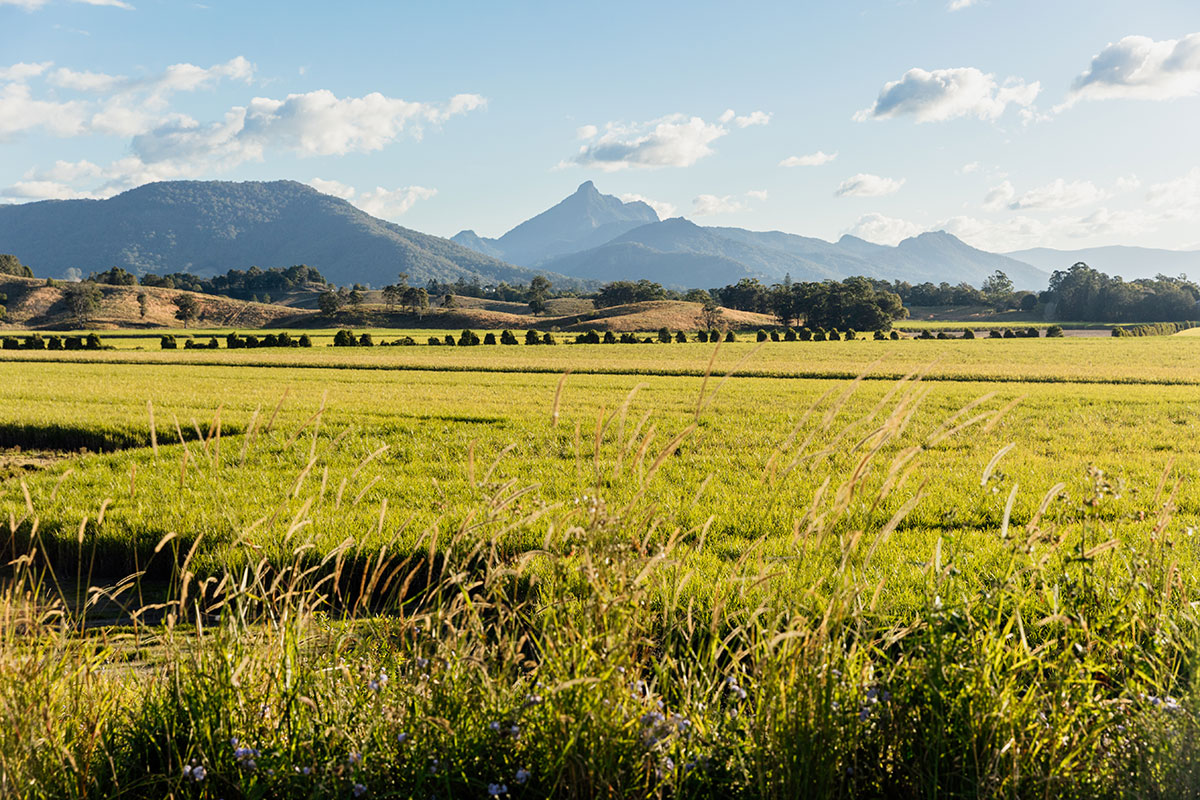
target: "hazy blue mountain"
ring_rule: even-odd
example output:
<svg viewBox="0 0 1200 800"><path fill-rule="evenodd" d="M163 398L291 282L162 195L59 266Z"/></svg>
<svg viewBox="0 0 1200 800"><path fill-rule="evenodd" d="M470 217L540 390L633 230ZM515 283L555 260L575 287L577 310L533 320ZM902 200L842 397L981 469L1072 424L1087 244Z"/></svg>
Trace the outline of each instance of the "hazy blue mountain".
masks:
<svg viewBox="0 0 1200 800"><path fill-rule="evenodd" d="M751 269L739 261L719 255L693 252L665 252L634 241L610 243L581 252L563 256L546 263L546 267L558 273L582 279L606 282L618 280L635 280L645 279L678 289L714 287L736 282L744 277L761 277L761 273Z"/></svg>
<svg viewBox="0 0 1200 800"><path fill-rule="evenodd" d="M1047 248L1037 248L1007 253L1010 257L1026 262L1048 272L1067 269L1075 263L1083 262L1097 270L1110 275L1118 275L1127 280L1142 278L1152 278L1159 273L1174 277L1184 273L1193 279L1200 279L1200 251L1182 251L1123 246L1108 246L1066 251Z"/></svg>
<svg viewBox="0 0 1200 800"><path fill-rule="evenodd" d="M527 266L538 266L555 257L603 245L631 229L660 220L655 212L648 204L638 201L625 203L615 196L601 194L591 181L586 181L572 194L551 208L515 227L497 239L483 238L468 230L455 235L451 241L512 263Z"/></svg>
<svg viewBox="0 0 1200 800"><path fill-rule="evenodd" d="M117 265L134 273L187 271L207 277L234 268L288 266L302 263L317 268L329 281L344 285L360 282L378 287L395 282L398 272L407 272L411 282L478 278L482 282L527 282L536 272L507 263L444 239L414 231L369 215L346 202L296 182L225 182L179 181L148 184L105 200L47 201L0 207L0 252L14 253L39 276L62 277L70 267L85 273Z"/></svg>
<svg viewBox="0 0 1200 800"><path fill-rule="evenodd" d="M938 283L944 281L952 283L966 282L979 287L986 278L997 270L1003 271L1012 281L1017 289L1041 290L1047 287L1049 278L1048 273L1022 261L1006 256L987 252L971 247L949 233L940 231L924 233L901 242L895 248L891 248L875 257L886 264L891 277L915 283L927 281Z"/></svg>

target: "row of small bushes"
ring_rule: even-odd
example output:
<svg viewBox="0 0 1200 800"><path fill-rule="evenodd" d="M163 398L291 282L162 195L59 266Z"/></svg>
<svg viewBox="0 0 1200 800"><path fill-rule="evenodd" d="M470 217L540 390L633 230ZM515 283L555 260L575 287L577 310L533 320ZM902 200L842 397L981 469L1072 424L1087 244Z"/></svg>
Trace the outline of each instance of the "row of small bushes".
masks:
<svg viewBox="0 0 1200 800"><path fill-rule="evenodd" d="M1182 331L1197 327L1200 323L1193 321L1167 322L1146 324L1128 327L1117 327L1112 330L1112 337L1166 336L1173 335Z"/></svg>
<svg viewBox="0 0 1200 800"><path fill-rule="evenodd" d="M769 332L761 329L757 333L757 341L824 341L855 340L861 337L855 330L849 330L843 333L835 329L827 331L822 328L811 329L806 327L795 328L787 327L783 331L773 330ZM895 330L886 335L883 331L873 331L874 340L899 339L900 335Z"/></svg>
<svg viewBox="0 0 1200 800"><path fill-rule="evenodd" d="M86 336L68 336L64 337L55 335L44 338L39 334L33 333L20 339L14 336L5 336L0 342L0 349L9 350L97 350L104 349L99 336L93 333Z"/></svg>
<svg viewBox="0 0 1200 800"><path fill-rule="evenodd" d="M1035 327L1030 327L1026 329L1017 329L1007 328L1003 330L993 329L988 332L988 339L1041 338L1041 331ZM944 331L940 331L935 335L928 329L924 330L916 338L925 340L934 339L944 340L949 339L974 339L978 338L974 330L967 328L960 337ZM1046 329L1046 338L1061 338L1064 334L1061 326L1053 325Z"/></svg>
<svg viewBox="0 0 1200 800"><path fill-rule="evenodd" d="M307 333L297 337L293 337L285 331L277 334L267 334L261 337L250 335L242 336L236 333L231 333L226 336L226 349L270 348L289 347L312 347L312 342ZM219 339L211 336L207 343L188 337L183 337L183 349L220 349ZM173 335L163 335L160 339L160 347L164 350L179 349L179 340Z"/></svg>

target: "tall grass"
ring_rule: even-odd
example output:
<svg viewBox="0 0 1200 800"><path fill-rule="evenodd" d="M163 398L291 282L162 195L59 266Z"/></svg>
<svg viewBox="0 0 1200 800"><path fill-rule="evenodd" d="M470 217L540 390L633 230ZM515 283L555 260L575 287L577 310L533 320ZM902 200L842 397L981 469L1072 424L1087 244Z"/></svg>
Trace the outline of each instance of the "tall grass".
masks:
<svg viewBox="0 0 1200 800"><path fill-rule="evenodd" d="M46 557L33 500L8 527L30 532L0 591L0 797L762 797L1179 797L1200 791L1195 684L1196 626L1191 541L1172 521L1177 485L1164 473L1140 544L1114 540L1108 530L1118 483L1094 470L1085 495L1069 501L1055 485L1028 518L1013 518L1014 487L986 569L962 567L973 553L915 546L903 521L918 505L938 501L920 490L895 511L887 498L907 484L921 485L924 453L997 422L1003 412L972 401L934 428L914 426L927 392L912 374L863 414L847 419L850 384L785 431L761 465L761 484L783 487L802 470L826 470L828 478L802 499L791 538L752 541L717 573L688 566L705 547L709 524L687 525L650 490L713 412L701 397L694 424L660 439L650 418L629 417L632 397L573 435L574 463L594 487L569 504L524 504L537 488L514 479L493 480L496 467L471 456L464 468L481 494L468 510L425 526L415 546L396 547L403 530L365 554L352 538L328 552L314 552L309 491L342 495L338 476L294 481L299 509L274 548L238 569L197 571L202 536L166 537L152 557L166 563L166 589L157 595L145 583L151 563L115 584L89 585L87 520L80 524L73 580ZM320 411L288 440L316 451ZM888 583L900 577L918 593L911 603L888 603ZM819 565L809 585L795 585L793 566ZM537 529L542 541L530 549L515 533ZM165 458L142 469L180 470L180 462ZM980 482L993 482L1003 451L986 468ZM706 481L680 489L698 497Z"/></svg>

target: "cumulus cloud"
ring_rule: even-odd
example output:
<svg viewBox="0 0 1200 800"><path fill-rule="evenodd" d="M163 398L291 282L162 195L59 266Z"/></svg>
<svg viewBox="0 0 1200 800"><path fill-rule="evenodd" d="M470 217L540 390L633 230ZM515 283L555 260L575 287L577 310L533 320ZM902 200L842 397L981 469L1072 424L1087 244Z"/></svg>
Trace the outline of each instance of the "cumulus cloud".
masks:
<svg viewBox="0 0 1200 800"><path fill-rule="evenodd" d="M838 153L828 154L822 151L818 151L814 153L802 156L791 156L782 160L778 165L782 167L803 167L820 166L834 161L837 157Z"/></svg>
<svg viewBox="0 0 1200 800"><path fill-rule="evenodd" d="M848 234L874 243L894 246L904 239L918 235L924 231L922 227L914 223L876 213L872 213L860 217L852 227L844 232Z"/></svg>
<svg viewBox="0 0 1200 800"><path fill-rule="evenodd" d="M578 139L583 140L593 139L599 132L597 126L593 125L584 125L577 128L576 134Z"/></svg>
<svg viewBox="0 0 1200 800"><path fill-rule="evenodd" d="M570 163L613 171L629 168L687 167L712 154L712 143L730 132L729 124L739 128L769 124L770 114L759 111L740 117L731 109L723 113L716 122L709 122L699 117L674 114L644 123L607 123L602 131L589 124L578 129L578 136L590 143L581 146L578 153Z"/></svg>
<svg viewBox="0 0 1200 800"><path fill-rule="evenodd" d="M764 190L750 190L741 195L729 195L721 196L710 194L702 194L693 199L692 215L699 216L739 213L750 209L750 205L746 200L767 200L768 192Z"/></svg>
<svg viewBox="0 0 1200 800"><path fill-rule="evenodd" d="M6 67L0 67L0 81L22 82L41 75L52 66L53 61L34 63L22 62Z"/></svg>
<svg viewBox="0 0 1200 800"><path fill-rule="evenodd" d="M371 215L387 219L391 219L401 216L409 210L419 201L433 197L438 190L414 185L390 190L380 187L359 193L353 186L334 180L326 180L315 178L308 183L319 191L344 199Z"/></svg>
<svg viewBox="0 0 1200 800"><path fill-rule="evenodd" d="M991 188L985 196L984 201L984 207L989 210L999 210L1007 207L1016 195L1016 190L1012 183L1006 180L1000 184Z"/></svg>
<svg viewBox="0 0 1200 800"><path fill-rule="evenodd" d="M412 102L373 93L357 98L339 98L327 89L300 94L292 94L281 100L261 97L252 99L248 106L232 108L220 121L201 125L187 118L177 118L131 140L134 153L145 162L208 160L227 166L261 158L268 148L287 149L305 157L377 151L407 133L419 139L426 124L440 124L455 115L481 107L486 101L477 95L457 95L445 104Z"/></svg>
<svg viewBox="0 0 1200 800"><path fill-rule="evenodd" d="M83 92L109 92L121 85L125 79L119 76L87 71L79 72L66 68L60 68L53 71L48 78L48 82L57 87Z"/></svg>
<svg viewBox="0 0 1200 800"><path fill-rule="evenodd" d="M1008 207L1013 210L1042 209L1065 209L1074 208L1102 201L1111 197L1111 192L1102 189L1090 181L1074 181L1068 182L1060 178L1048 184L1030 190L1009 203ZM1006 183L1011 190L1011 185Z"/></svg>
<svg viewBox="0 0 1200 800"><path fill-rule="evenodd" d="M1030 107L1040 92L1040 83L1027 84L1019 79L1010 78L1000 85L992 75L971 67L928 71L918 68L910 69L900 80L886 83L873 107L858 112L854 117L856 121L911 116L919 123L944 121L970 115L983 120L997 120L1010 105Z"/></svg>
<svg viewBox="0 0 1200 800"><path fill-rule="evenodd" d="M9 83L0 86L0 139L24 132L40 129L57 136L73 136L86 132L87 109L85 104L75 101L62 102L35 99L28 85L21 83Z"/></svg>
<svg viewBox="0 0 1200 800"><path fill-rule="evenodd" d="M1090 66L1073 81L1066 102L1055 110L1065 109L1082 100L1123 99L1166 100L1200 94L1200 33L1192 33L1180 39L1157 41L1145 36L1128 36L1115 43L1111 43L1092 59Z"/></svg>
<svg viewBox="0 0 1200 800"><path fill-rule="evenodd" d="M979 0L951 0L947 7L949 11L953 12L977 5L979 4Z"/></svg>
<svg viewBox="0 0 1200 800"><path fill-rule="evenodd" d="M639 194L627 193L618 196L622 201L627 203L632 202L642 202L648 205L656 212L660 219L667 219L675 216L677 211L677 207L668 202L654 200Z"/></svg>
<svg viewBox="0 0 1200 800"><path fill-rule="evenodd" d="M627 168L688 167L712 153L711 143L729 133L728 129L720 124L707 122L700 118L675 114L642 124L607 123L603 132L592 143L582 146L574 161L579 165L599 167L607 172Z"/></svg>
<svg viewBox="0 0 1200 800"><path fill-rule="evenodd" d="M30 181L22 180L0 190L0 197L8 199L23 201L32 201L50 199L83 199L93 197L90 193L77 190L66 184L52 181Z"/></svg>
<svg viewBox="0 0 1200 800"><path fill-rule="evenodd" d="M905 178L898 180L865 173L860 173L849 178L841 183L835 194L840 197L878 197L893 194L899 190L905 182Z"/></svg>

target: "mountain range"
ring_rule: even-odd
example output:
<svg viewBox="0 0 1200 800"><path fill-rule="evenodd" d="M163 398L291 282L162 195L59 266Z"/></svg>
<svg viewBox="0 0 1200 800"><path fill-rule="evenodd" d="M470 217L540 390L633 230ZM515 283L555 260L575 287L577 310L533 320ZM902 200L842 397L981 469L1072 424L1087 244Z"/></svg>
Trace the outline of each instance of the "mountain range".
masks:
<svg viewBox="0 0 1200 800"><path fill-rule="evenodd" d="M136 274L186 272L208 277L232 269L309 264L337 284L388 285L403 271L417 285L431 280L527 283L535 274L545 274L558 286L583 287L613 280L647 279L672 288L712 288L750 277L766 282L836 279L857 275L904 281L979 285L997 269L1006 273L1018 289L1045 289L1051 272L1079 261L1128 279L1185 272L1200 275L1200 252L1110 247L1076 251L1037 249L999 255L974 248L945 232L927 232L888 247L847 235L834 242L782 232L702 226L681 217L662 220L650 205L602 194L590 180L562 201L492 240L467 229L446 240L370 216L347 202L293 181L259 182L176 181L148 184L105 200L52 200L0 207L0 252L13 253L42 277L61 277L119 266Z"/></svg>
<svg viewBox="0 0 1200 800"><path fill-rule="evenodd" d="M294 181L259 182L175 181L148 184L104 200L52 200L0 207L0 251L14 254L40 277L66 277L72 268L85 274L116 265L136 274L188 272L205 277L255 265L263 268L304 264L317 268L328 280L341 285L361 283L378 287L395 282L398 272L407 272L413 282L466 280L527 282L537 273L449 241L372 217L349 203Z"/></svg>

